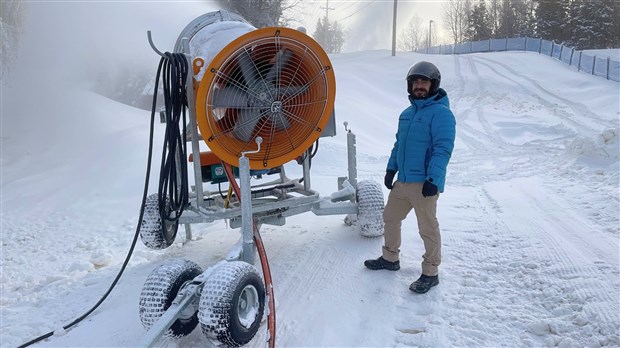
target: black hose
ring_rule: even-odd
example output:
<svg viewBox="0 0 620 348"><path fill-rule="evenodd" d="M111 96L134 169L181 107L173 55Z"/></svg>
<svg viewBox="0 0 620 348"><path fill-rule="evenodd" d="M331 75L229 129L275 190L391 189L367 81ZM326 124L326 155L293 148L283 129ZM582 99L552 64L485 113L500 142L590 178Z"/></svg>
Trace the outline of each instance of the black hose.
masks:
<svg viewBox="0 0 620 348"><path fill-rule="evenodd" d="M186 85L189 66L185 55L181 53L173 53L166 52L163 59L168 63L163 65L163 90L166 121L166 128L162 154L158 192L158 201L162 224L169 222L176 223L189 203L189 191L186 156L187 152L186 129L186 121L187 98ZM167 244L171 244L176 236L176 228L172 235L162 233Z"/></svg>
<svg viewBox="0 0 620 348"><path fill-rule="evenodd" d="M97 303L89 310L84 314L70 323L63 326L63 330L67 330L80 322L84 319L99 307L109 295L120 279L125 270L132 255L138 238L142 223L144 212L144 208L148 192L150 173L152 158L153 140L154 128L155 112L157 100L158 84L161 70L163 65L167 58L162 58L159 64L155 83L154 96L152 105L152 109L150 125L150 131L148 157L147 164L146 175L142 200L138 222L131 246L120 270L116 277L108 289ZM44 334L21 345L17 348L24 348L48 338L54 335L54 331Z"/></svg>

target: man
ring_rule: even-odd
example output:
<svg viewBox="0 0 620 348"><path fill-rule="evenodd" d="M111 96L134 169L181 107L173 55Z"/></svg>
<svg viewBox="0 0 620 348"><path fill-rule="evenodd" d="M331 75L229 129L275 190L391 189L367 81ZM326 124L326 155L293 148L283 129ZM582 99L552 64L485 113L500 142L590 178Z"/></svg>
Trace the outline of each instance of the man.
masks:
<svg viewBox="0 0 620 348"><path fill-rule="evenodd" d="M439 283L438 270L441 260L441 238L436 212L438 196L444 189L447 166L454 146L455 134L455 118L449 107L449 101L446 92L440 88L441 75L436 66L428 62L422 61L412 66L407 75L407 89L411 105L402 112L399 118L396 140L388 162L385 178L385 186L391 191L383 215L385 227L383 252L380 258L365 261L365 266L372 270L387 270L396 271L400 269L399 256L401 241L401 224L411 210L415 211L420 235L424 243L425 249L422 265L422 274L409 288L416 293L425 293ZM394 177L398 172L397 181L393 183Z"/></svg>

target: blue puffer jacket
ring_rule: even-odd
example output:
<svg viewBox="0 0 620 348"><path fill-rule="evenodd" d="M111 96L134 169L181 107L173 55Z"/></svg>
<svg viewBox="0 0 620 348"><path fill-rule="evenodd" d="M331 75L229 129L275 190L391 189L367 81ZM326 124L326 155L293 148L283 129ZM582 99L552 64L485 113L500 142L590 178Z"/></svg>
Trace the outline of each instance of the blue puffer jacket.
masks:
<svg viewBox="0 0 620 348"><path fill-rule="evenodd" d="M411 105L400 114L395 143L388 162L387 169L398 173L397 180L401 182L422 182L428 180L437 185L440 192L444 191L446 171L454 146L455 136L455 118L449 107L449 100L446 92L440 88L435 96L427 99L419 99L415 100L409 96Z"/></svg>

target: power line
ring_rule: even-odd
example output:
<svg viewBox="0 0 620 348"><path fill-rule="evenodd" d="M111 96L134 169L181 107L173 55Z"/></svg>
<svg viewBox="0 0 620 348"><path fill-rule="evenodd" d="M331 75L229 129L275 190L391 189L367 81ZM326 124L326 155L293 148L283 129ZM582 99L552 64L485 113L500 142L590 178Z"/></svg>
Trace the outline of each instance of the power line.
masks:
<svg viewBox="0 0 620 348"><path fill-rule="evenodd" d="M342 22L347 19L351 17L369 6L377 1L375 0L368 2L365 6L361 8L349 15L345 17L340 20Z"/></svg>
<svg viewBox="0 0 620 348"><path fill-rule="evenodd" d="M326 7L321 7L321 9L325 9L326 13L325 12L325 17L327 21L328 23L329 21L329 10L335 10L335 8L331 7L330 9L329 4L329 0L326 0Z"/></svg>

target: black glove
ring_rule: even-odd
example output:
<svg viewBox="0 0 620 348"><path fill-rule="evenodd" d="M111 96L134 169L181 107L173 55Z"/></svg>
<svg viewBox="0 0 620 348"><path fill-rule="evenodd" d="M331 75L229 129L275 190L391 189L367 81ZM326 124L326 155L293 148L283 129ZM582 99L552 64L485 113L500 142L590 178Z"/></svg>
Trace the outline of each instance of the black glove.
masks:
<svg viewBox="0 0 620 348"><path fill-rule="evenodd" d="M423 185L422 192L423 196L426 197L430 197L434 196L438 194L438 187L434 184L431 181L433 180L432 179L428 180L425 181Z"/></svg>
<svg viewBox="0 0 620 348"><path fill-rule="evenodd" d="M396 172L391 170L387 170L385 175L384 182L385 185L387 189L391 190L393 187L393 180L396 173Z"/></svg>

